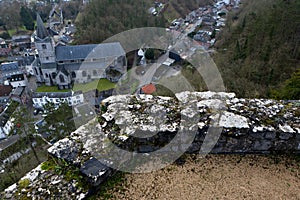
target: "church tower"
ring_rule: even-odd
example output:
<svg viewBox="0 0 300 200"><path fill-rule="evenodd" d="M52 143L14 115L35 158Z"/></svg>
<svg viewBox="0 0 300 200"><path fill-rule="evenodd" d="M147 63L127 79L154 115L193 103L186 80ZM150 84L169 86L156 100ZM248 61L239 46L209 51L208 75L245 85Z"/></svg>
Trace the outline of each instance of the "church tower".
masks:
<svg viewBox="0 0 300 200"><path fill-rule="evenodd" d="M43 82L47 85L53 85L54 83L57 68L56 63L55 48L55 44L44 25L42 20L39 14L37 12L37 18L36 22L37 24L35 40L35 45L38 52L39 58L38 56L39 63L36 67L35 71L37 78L39 82Z"/></svg>

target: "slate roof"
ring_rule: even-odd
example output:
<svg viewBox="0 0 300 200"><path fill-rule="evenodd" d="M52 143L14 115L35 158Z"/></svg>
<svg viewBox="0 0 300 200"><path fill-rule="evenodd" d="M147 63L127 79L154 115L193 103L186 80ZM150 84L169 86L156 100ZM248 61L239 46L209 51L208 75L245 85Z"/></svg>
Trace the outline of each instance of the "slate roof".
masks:
<svg viewBox="0 0 300 200"><path fill-rule="evenodd" d="M24 88L22 87L17 87L12 93L12 95L17 96L19 96L19 98L22 94L24 90Z"/></svg>
<svg viewBox="0 0 300 200"><path fill-rule="evenodd" d="M58 73L61 72L66 76L70 75L69 74L67 70L66 71L65 67L61 67L58 71Z"/></svg>
<svg viewBox="0 0 300 200"><path fill-rule="evenodd" d="M56 60L59 61L79 60L88 58L91 59L95 58L96 59L103 58L120 56L125 54L125 52L120 43L116 42L112 43L94 44L83 45L69 46L57 46L56 49Z"/></svg>
<svg viewBox="0 0 300 200"><path fill-rule="evenodd" d="M0 70L3 71L8 71L17 70L19 69L18 62L11 62L9 63L2 63L0 67Z"/></svg>
<svg viewBox="0 0 300 200"><path fill-rule="evenodd" d="M39 39L44 39L49 36L49 35L40 16L37 12L37 17L36 21L37 27L36 34Z"/></svg>
<svg viewBox="0 0 300 200"><path fill-rule="evenodd" d="M2 113L0 116L0 127L4 127L9 118L9 117L6 113Z"/></svg>
<svg viewBox="0 0 300 200"><path fill-rule="evenodd" d="M84 62L82 63L78 63L64 64L65 69L69 71L81 70L96 69L105 69L110 64L112 63L108 62Z"/></svg>

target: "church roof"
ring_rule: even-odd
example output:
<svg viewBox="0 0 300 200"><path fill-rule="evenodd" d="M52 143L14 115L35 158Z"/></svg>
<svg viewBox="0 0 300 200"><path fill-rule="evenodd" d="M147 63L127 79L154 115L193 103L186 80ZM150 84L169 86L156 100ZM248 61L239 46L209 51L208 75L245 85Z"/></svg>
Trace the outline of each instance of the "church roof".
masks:
<svg viewBox="0 0 300 200"><path fill-rule="evenodd" d="M92 44L85 45L65 46L57 46L56 49L56 60L59 61L75 60L88 59L96 59L114 57L125 55L125 52L119 42L115 42L113 43Z"/></svg>
<svg viewBox="0 0 300 200"><path fill-rule="evenodd" d="M39 14L37 12L37 18L36 22L37 26L36 34L38 38L43 40L44 39L49 36L49 34L46 28L45 27L43 22Z"/></svg>

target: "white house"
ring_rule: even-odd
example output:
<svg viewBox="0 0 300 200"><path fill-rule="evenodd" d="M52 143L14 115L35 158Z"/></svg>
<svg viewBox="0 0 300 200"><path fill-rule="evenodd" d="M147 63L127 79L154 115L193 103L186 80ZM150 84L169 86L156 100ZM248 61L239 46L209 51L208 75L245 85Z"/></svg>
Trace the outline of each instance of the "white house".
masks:
<svg viewBox="0 0 300 200"><path fill-rule="evenodd" d="M0 139L6 138L14 126L14 122L13 124L14 119L11 116L12 113L8 113L7 110L9 106L8 105L0 115Z"/></svg>
<svg viewBox="0 0 300 200"><path fill-rule="evenodd" d="M84 97L82 92L39 92L37 93L33 93L32 99L33 103L33 107L37 108L41 108L49 102L51 102L58 106L59 105L64 102L66 102L70 105L68 106L74 106L80 104L82 104L84 101Z"/></svg>
<svg viewBox="0 0 300 200"><path fill-rule="evenodd" d="M0 139L6 138L14 126L13 122L13 118L8 118L10 119L6 120L2 118L0 123Z"/></svg>
<svg viewBox="0 0 300 200"><path fill-rule="evenodd" d="M22 87L26 87L28 82L27 79L23 73L18 74L10 75L12 76L8 78L9 83L13 88Z"/></svg>

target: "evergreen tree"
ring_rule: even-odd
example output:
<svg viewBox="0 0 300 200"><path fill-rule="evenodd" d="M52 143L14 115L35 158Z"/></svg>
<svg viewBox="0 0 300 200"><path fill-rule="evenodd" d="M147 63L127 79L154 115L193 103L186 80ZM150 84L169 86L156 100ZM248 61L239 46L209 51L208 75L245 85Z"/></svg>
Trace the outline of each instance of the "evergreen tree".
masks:
<svg viewBox="0 0 300 200"><path fill-rule="evenodd" d="M23 6L22 6L20 10L20 14L22 21L23 24L27 30L34 30L34 21L32 17L31 13L29 9Z"/></svg>

